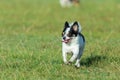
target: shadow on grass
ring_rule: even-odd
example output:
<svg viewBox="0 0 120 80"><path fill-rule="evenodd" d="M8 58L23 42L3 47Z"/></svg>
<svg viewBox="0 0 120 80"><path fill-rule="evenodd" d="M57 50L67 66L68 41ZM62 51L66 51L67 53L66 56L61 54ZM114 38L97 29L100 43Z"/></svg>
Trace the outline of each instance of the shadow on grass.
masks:
<svg viewBox="0 0 120 80"><path fill-rule="evenodd" d="M93 65L97 65L101 62L105 62L104 61L106 58L106 56L94 55L96 56L91 56L85 59L81 60L81 65L84 66L89 67Z"/></svg>

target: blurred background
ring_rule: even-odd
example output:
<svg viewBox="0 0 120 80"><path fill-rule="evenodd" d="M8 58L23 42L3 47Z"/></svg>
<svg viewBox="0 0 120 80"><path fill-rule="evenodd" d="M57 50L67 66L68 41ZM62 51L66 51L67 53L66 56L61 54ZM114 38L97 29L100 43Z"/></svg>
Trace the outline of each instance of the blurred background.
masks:
<svg viewBox="0 0 120 80"><path fill-rule="evenodd" d="M120 68L120 48L119 50L120 44L120 0L80 0L80 2L77 6L75 5L68 7L62 7L59 0L0 0L0 76L1 80L37 80L41 80L39 79L46 80L54 79L61 80L76 80L81 78L85 80L100 80L98 79L107 80L119 80ZM75 70L73 66L62 66L61 45L61 33L63 29L64 23L65 21L72 22L76 21L80 22L82 28L82 32L86 39L86 45L84 53L82 57L80 70Z"/></svg>

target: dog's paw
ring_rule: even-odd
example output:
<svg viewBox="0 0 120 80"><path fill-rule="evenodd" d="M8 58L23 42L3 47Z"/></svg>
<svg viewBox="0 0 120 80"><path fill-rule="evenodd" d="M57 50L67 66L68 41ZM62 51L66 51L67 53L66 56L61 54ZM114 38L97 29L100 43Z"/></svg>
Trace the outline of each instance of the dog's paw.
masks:
<svg viewBox="0 0 120 80"><path fill-rule="evenodd" d="M80 68L80 64L76 64L78 65L75 65L76 69L79 69Z"/></svg>
<svg viewBox="0 0 120 80"><path fill-rule="evenodd" d="M67 61L63 63L67 65L69 63Z"/></svg>
<svg viewBox="0 0 120 80"><path fill-rule="evenodd" d="M73 63L69 61L70 62L64 62L64 64L69 65L71 65Z"/></svg>
<svg viewBox="0 0 120 80"><path fill-rule="evenodd" d="M68 65L72 65L72 62L69 61L67 64Z"/></svg>

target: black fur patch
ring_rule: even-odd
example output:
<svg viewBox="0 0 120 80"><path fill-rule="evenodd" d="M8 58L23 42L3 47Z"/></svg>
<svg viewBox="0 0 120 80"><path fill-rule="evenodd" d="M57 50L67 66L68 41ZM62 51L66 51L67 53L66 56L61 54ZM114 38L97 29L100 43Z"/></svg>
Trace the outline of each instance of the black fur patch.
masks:
<svg viewBox="0 0 120 80"><path fill-rule="evenodd" d="M64 25L64 30L63 28L62 37L64 35L67 28L70 27L68 22L66 21Z"/></svg>
<svg viewBox="0 0 120 80"><path fill-rule="evenodd" d="M65 31L69 26L69 24L66 20L63 31L64 33Z"/></svg>
<svg viewBox="0 0 120 80"><path fill-rule="evenodd" d="M84 42L85 42L85 38L83 34L81 33L78 34L81 36L82 36Z"/></svg>
<svg viewBox="0 0 120 80"><path fill-rule="evenodd" d="M77 36L79 32L79 27L78 29L79 26L77 22L78 21L75 21L71 28L69 33L72 35L75 35L75 38ZM74 27L75 26L77 26L77 30L75 32Z"/></svg>
<svg viewBox="0 0 120 80"><path fill-rule="evenodd" d="M75 38L78 34L78 32L77 32L73 30L75 29L71 28L69 33L71 38L73 36L75 35Z"/></svg>

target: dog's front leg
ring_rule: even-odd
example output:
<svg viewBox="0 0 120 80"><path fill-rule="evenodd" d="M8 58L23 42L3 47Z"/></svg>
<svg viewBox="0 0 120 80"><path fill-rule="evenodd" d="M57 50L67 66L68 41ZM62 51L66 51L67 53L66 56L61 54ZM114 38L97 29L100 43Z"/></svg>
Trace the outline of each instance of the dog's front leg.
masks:
<svg viewBox="0 0 120 80"><path fill-rule="evenodd" d="M77 57L79 52L78 48L79 49L78 47L74 47L76 48L72 50L73 55L72 56L69 61L69 62L73 62Z"/></svg>
<svg viewBox="0 0 120 80"><path fill-rule="evenodd" d="M63 51L62 54L64 63L67 64L68 64L67 60L67 56L66 52Z"/></svg>
<svg viewBox="0 0 120 80"><path fill-rule="evenodd" d="M70 58L69 62L71 63L77 58L77 54L75 53L72 54L74 55Z"/></svg>

